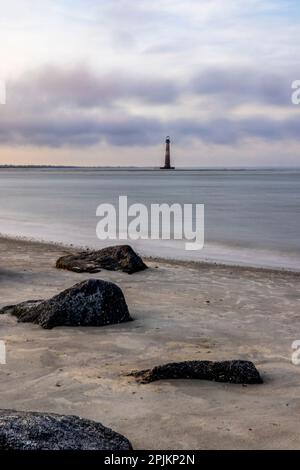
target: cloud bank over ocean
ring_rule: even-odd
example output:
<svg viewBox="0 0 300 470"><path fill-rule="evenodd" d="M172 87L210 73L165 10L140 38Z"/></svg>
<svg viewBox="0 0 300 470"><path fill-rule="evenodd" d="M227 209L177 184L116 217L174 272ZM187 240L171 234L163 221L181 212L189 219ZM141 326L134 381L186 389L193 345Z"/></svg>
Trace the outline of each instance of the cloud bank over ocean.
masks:
<svg viewBox="0 0 300 470"><path fill-rule="evenodd" d="M14 163L78 164L81 155L86 154L84 164L115 165L137 164L146 165L156 164L151 155L159 156L159 150L166 134L170 134L175 142L178 162L183 166L194 165L259 165L263 163L286 166L300 164L300 108L291 104L291 82L298 78L297 58L300 51L295 39L300 17L296 1L252 0L246 3L239 0L224 2L220 0L182 2L163 0L157 5L145 0L133 3L128 0L104 1L44 1L43 5L33 0L13 0L4 9L1 28L0 52L5 59L2 65L2 73L7 82L7 105L0 107L0 163L7 163L7 156Z"/></svg>

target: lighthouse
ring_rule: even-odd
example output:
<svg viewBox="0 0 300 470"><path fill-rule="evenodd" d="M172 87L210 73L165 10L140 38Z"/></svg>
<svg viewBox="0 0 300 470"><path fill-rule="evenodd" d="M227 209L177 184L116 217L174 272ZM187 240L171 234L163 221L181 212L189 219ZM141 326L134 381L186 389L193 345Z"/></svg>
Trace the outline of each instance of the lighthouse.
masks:
<svg viewBox="0 0 300 470"><path fill-rule="evenodd" d="M170 144L170 138L168 135L166 138L166 144L165 159L165 163L164 167L161 167L161 169L166 170L172 170L176 168L171 166L171 161Z"/></svg>

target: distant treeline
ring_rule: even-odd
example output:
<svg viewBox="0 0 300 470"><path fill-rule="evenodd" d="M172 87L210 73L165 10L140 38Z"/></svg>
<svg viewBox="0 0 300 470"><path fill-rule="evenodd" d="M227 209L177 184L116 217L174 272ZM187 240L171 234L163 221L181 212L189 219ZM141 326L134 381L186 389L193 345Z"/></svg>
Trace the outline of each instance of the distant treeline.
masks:
<svg viewBox="0 0 300 470"><path fill-rule="evenodd" d="M10 165L6 164L4 165L0 165L0 169L11 169L9 168L16 169L140 169L138 168L145 169L150 169L152 168L136 167L120 167L114 166L110 167L104 166L106 167L98 166L94 167L84 166L75 166L53 165Z"/></svg>
<svg viewBox="0 0 300 470"><path fill-rule="evenodd" d="M7 165L0 165L0 168L22 168L26 169L41 168L60 168L58 169L67 168L79 168L81 167L71 166L61 166L43 165L11 165L5 164Z"/></svg>

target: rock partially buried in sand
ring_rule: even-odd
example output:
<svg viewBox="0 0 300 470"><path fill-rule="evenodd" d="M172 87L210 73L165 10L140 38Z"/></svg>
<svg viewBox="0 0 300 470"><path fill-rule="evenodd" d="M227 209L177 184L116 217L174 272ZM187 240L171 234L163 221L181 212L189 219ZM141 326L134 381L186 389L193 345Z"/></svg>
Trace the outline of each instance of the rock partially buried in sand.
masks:
<svg viewBox="0 0 300 470"><path fill-rule="evenodd" d="M131 444L125 437L98 423L73 416L62 416L54 414L48 414L28 412L20 412L9 410L0 410L0 450L112 450L117 451L132 450Z"/></svg>
<svg viewBox="0 0 300 470"><path fill-rule="evenodd" d="M99 272L103 269L113 271L122 271L126 273L131 274L147 269L147 267L141 258L134 251L130 246L126 245L122 246L114 246L102 249L100 251L84 252L73 255L69 255L59 258L56 264L57 269L64 269L80 273L84 272L91 273L95 273Z"/></svg>
<svg viewBox="0 0 300 470"><path fill-rule="evenodd" d="M130 375L135 377L139 383L146 384L159 380L178 379L197 379L221 382L225 382L239 384L259 384L263 383L259 373L253 363L248 361L235 360L231 361L218 362L204 361L193 361L174 363L158 366L151 369L139 371L133 371Z"/></svg>
<svg viewBox="0 0 300 470"><path fill-rule="evenodd" d="M129 313L128 308L122 290L115 284L101 280L91 279L80 283L68 289L48 300L42 301L28 301L15 306L6 307L0 311L0 313L9 313L17 317L19 322L31 322L39 325L46 329L49 329L60 326L102 326L130 321L132 320Z"/></svg>

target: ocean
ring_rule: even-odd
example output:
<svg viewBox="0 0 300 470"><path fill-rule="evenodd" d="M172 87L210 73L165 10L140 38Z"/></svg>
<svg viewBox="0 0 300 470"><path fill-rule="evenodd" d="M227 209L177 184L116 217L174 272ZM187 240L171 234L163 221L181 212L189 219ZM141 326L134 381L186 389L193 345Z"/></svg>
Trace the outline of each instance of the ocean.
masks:
<svg viewBox="0 0 300 470"><path fill-rule="evenodd" d="M205 204L205 245L202 251L185 251L183 242L176 240L140 240L130 243L143 255L169 258L243 265L300 270L300 169L268 170L255 169L249 170L178 170L169 172L138 169L82 169L2 168L0 172L0 231L2 235L40 240L93 248L99 248L112 242L101 242L96 236L97 217L96 210L100 203L113 203L117 206L119 195L127 195L129 204L142 203L148 206L153 203Z"/></svg>

